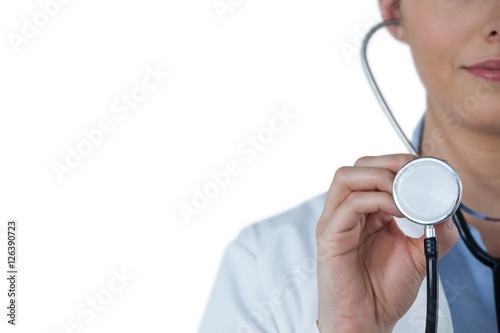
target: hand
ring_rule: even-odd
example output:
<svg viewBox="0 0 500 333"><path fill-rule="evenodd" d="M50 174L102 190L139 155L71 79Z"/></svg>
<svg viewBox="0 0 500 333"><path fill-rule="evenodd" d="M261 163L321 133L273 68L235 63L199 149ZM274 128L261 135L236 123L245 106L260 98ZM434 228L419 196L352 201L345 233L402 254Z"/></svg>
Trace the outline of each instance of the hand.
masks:
<svg viewBox="0 0 500 333"><path fill-rule="evenodd" d="M318 256L318 290L319 300L318 327L322 333L363 332L391 332L395 324L408 310L415 299L426 272L426 263L423 244L424 235L417 239L407 237L399 228L393 217L403 217L396 207L392 195L392 185L396 174L403 165L417 156L406 154L398 154L373 157L365 157L358 160L353 167L343 167L337 170L327 195L324 208L316 228L316 233ZM440 257L445 254L458 239L458 232L450 219L436 226Z"/></svg>

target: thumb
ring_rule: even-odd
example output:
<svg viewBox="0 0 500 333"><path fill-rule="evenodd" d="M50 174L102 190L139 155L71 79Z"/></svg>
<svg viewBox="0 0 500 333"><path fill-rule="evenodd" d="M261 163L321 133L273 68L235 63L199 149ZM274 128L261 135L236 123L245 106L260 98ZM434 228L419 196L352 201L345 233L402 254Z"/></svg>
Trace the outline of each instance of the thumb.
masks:
<svg viewBox="0 0 500 333"><path fill-rule="evenodd" d="M436 237L438 244L438 253L440 258L447 253L458 240L459 234L457 229L453 221L452 216L450 218L443 222L435 226Z"/></svg>

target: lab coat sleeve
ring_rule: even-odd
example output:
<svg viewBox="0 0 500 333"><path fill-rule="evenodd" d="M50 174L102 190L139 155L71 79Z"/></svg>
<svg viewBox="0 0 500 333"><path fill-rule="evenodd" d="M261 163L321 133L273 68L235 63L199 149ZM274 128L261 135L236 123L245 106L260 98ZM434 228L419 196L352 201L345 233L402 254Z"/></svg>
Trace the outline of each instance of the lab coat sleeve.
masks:
<svg viewBox="0 0 500 333"><path fill-rule="evenodd" d="M273 277L274 271L266 263L266 256L276 256L275 252L271 253L259 241L259 236L254 228L248 227L243 229L235 240L226 247L213 287L200 324L199 333L274 333L291 332L319 333L315 319L308 322L302 322L300 313L295 308L297 300L290 296Z"/></svg>

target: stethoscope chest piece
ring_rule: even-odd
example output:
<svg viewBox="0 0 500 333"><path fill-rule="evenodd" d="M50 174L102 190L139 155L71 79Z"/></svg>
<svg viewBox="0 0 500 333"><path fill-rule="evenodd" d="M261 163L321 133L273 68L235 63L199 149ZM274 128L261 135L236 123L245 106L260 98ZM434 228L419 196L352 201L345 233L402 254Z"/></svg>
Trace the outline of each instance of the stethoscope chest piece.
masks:
<svg viewBox="0 0 500 333"><path fill-rule="evenodd" d="M416 223L423 225L432 225L440 223L446 220L453 215L460 205L462 194L462 184L459 176L455 170L447 163L440 159L432 157L420 157L409 162L402 167L396 176L393 185L393 196L397 207L402 214L408 219Z"/></svg>

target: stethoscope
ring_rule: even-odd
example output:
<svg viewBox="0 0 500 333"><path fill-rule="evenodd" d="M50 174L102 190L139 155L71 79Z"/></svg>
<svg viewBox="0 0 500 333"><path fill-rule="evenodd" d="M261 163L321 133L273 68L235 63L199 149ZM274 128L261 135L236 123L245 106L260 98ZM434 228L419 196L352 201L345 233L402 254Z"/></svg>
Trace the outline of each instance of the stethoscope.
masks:
<svg viewBox="0 0 500 333"><path fill-rule="evenodd" d="M461 203L462 193L462 185L459 175L448 163L438 158L427 156L421 156L403 166L396 175L393 186L393 197L398 208L407 219L425 227L424 249L427 262L427 306L426 333L437 333L438 315L438 264L437 241L435 234L434 225L444 221L451 217L467 247L474 256L482 263L492 269L498 331L500 332L500 259L495 258L486 253L474 239L469 229L461 210L483 220L500 221L500 219L486 216L475 211ZM362 45L361 56L363 68L371 87L390 123L410 153L419 156L416 150L406 136L390 110L376 82L368 64L366 52L368 41L376 31L382 27L399 24L399 19L384 21L376 25L367 32Z"/></svg>

